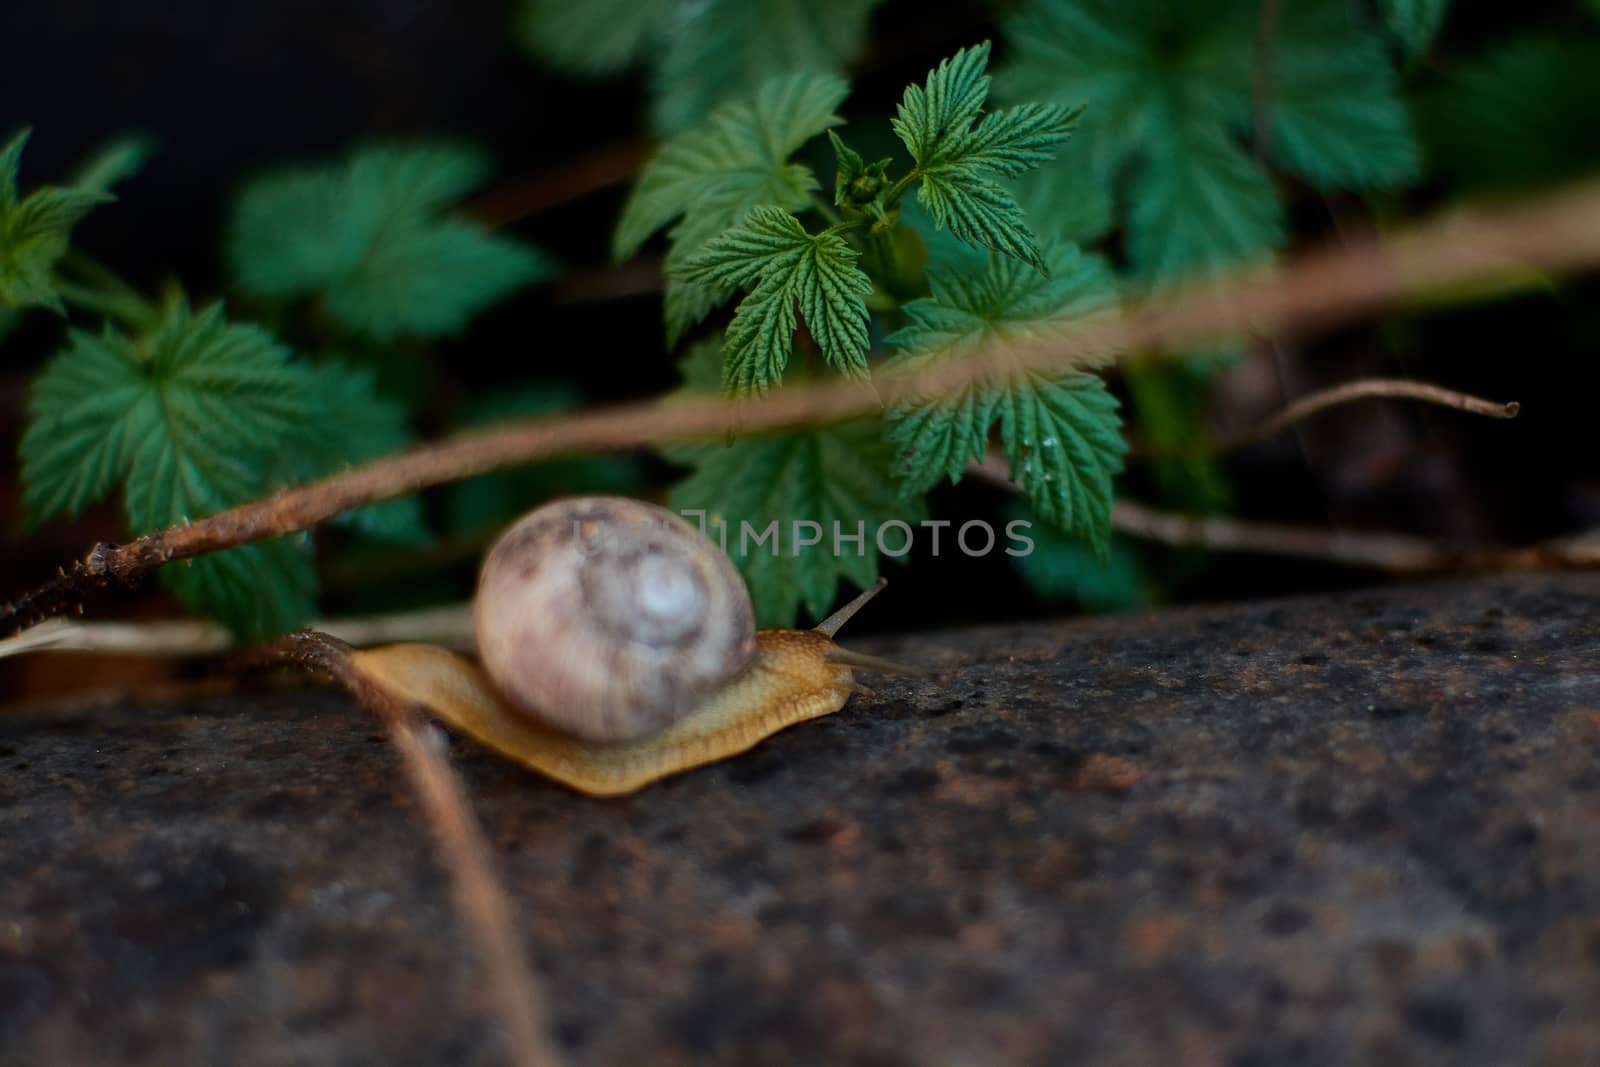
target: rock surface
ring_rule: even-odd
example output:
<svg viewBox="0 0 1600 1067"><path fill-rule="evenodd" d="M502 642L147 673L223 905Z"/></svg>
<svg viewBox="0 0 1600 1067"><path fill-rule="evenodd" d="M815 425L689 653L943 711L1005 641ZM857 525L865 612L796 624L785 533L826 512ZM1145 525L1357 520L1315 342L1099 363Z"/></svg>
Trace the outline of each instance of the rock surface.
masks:
<svg viewBox="0 0 1600 1067"><path fill-rule="evenodd" d="M1597 1064L1600 1047L1600 576L1536 575L1139 616L924 635L868 644L869 650L934 667L941 680L887 680L836 716L788 731L741 758L609 803L572 796L457 740L453 747L515 900L560 1046L574 1063L1087 1064ZM504 1063L481 977L394 754L353 702L334 692L263 690L244 696L0 720L0 1064Z"/></svg>

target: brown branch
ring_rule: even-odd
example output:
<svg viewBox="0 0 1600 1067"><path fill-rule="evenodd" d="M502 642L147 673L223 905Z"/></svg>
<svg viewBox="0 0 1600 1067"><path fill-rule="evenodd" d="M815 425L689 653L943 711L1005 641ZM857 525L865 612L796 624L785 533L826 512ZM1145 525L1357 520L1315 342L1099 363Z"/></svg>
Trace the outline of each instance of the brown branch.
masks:
<svg viewBox="0 0 1600 1067"><path fill-rule="evenodd" d="M114 655L199 657L230 651L237 645L229 629L209 619L159 620L113 622L52 619L0 641L0 659L27 653L78 651ZM427 642L465 650L473 648L471 604L454 605L381 615L322 619L309 624L315 630L356 647L399 642Z"/></svg>
<svg viewBox="0 0 1600 1067"><path fill-rule="evenodd" d="M1361 379L1312 393L1298 399L1259 424L1220 438L1204 448L1192 451L1136 446L1130 456L1143 459L1176 459L1200 454L1211 455L1225 454L1271 439L1296 424L1331 408L1357 400L1371 398L1410 399L1452 408L1496 419L1514 419L1520 412L1520 403L1492 401L1429 383L1407 379Z"/></svg>
<svg viewBox="0 0 1600 1067"><path fill-rule="evenodd" d="M1557 541L1526 547L1461 548L1403 533L1351 531L1242 520L1217 516L1191 516L1159 511L1125 499L1112 505L1112 528L1131 536L1174 546L1257 553L1327 561L1400 575L1421 575L1468 571L1481 573L1545 569L1583 569L1600 567L1600 542ZM967 473L1014 494L1023 491L1011 479L1005 457L991 453L982 461L969 463Z"/></svg>
<svg viewBox="0 0 1600 1067"><path fill-rule="evenodd" d="M654 152L655 145L645 138L636 138L607 146L577 158L559 167L496 187L473 199L465 208L465 212L491 228L503 227L631 178Z"/></svg>
<svg viewBox="0 0 1600 1067"><path fill-rule="evenodd" d="M429 825L445 857L444 866L452 884L458 910L486 966L488 984L497 1001L512 1062L522 1067L556 1067L563 1059L549 1039L542 996L524 957L509 900L494 871L489 848L467 800L461 781L437 749L432 727L415 712L364 680L351 664L348 644L315 631L303 631L250 651L245 661L256 665L288 661L328 675L355 694L360 702L384 721Z"/></svg>
<svg viewBox="0 0 1600 1067"><path fill-rule="evenodd" d="M494 469L567 454L624 450L667 441L774 430L874 412L883 401L907 394L943 395L998 376L1104 362L1107 353L1189 347L1257 330L1309 331L1374 312L1425 286L1456 283L1521 264L1553 272L1600 263L1600 183L1589 182L1522 204L1448 216L1382 242L1372 237L1305 255L1281 270L1258 272L1152 293L1124 315L1097 318L1025 344L993 345L910 372L885 369L876 375L877 392L843 379L784 388L745 403L705 396L650 400L482 430L387 458L193 522L148 534L123 546L100 544L56 579L0 609L0 631L72 609L93 591L133 581L167 562L302 530L353 508Z"/></svg>

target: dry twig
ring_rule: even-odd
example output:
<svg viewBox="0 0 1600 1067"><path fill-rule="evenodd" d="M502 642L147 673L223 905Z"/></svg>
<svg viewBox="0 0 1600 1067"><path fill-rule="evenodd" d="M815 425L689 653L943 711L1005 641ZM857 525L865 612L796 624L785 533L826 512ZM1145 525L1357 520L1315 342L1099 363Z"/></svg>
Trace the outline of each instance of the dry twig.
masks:
<svg viewBox="0 0 1600 1067"><path fill-rule="evenodd" d="M1125 499L1112 505L1112 528L1134 537L1180 547L1197 547L1222 551L1239 551L1322 560L1407 576L1449 572L1495 572L1546 569L1600 568L1600 541L1558 540L1527 547L1464 548L1402 533L1349 531L1243 520L1217 516L1189 516L1159 511ZM967 473L1013 493L1022 491L1011 479L1005 457L993 453L969 464Z"/></svg>
<svg viewBox="0 0 1600 1067"><path fill-rule="evenodd" d="M1373 398L1407 399L1449 407L1475 414L1498 419L1514 419L1521 411L1517 401L1498 402L1415 380L1374 378L1357 380L1315 392L1299 398L1259 424L1219 438L1200 451L1208 455L1225 454L1271 439L1294 425L1331 408L1362 399ZM1131 451L1134 457L1148 459L1173 459L1198 454L1192 451L1138 446Z"/></svg>
<svg viewBox="0 0 1600 1067"><path fill-rule="evenodd" d="M332 676L384 721L428 822L444 854L445 867L455 893L457 909L488 968L487 980L508 1033L504 1036L513 1062L522 1067L556 1067L563 1059L549 1039L544 1000L524 957L510 902L493 869L489 847L470 808L461 781L437 749L432 727L413 709L397 703L381 689L366 682L350 663L349 646L325 634L302 630L250 654L255 663L292 662Z"/></svg>

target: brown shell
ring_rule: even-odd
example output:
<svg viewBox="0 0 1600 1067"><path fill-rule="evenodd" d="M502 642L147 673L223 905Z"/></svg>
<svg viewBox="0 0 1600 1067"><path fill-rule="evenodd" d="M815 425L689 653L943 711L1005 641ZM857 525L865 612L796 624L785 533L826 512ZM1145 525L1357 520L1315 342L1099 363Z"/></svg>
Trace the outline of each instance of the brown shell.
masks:
<svg viewBox="0 0 1600 1067"><path fill-rule="evenodd" d="M599 742L630 741L662 731L751 664L758 652L753 610L741 578L729 558L699 532L668 510L628 498L589 496L555 501L526 515L506 531L484 559L475 600L475 633L484 670L506 697L527 714L574 737Z"/></svg>

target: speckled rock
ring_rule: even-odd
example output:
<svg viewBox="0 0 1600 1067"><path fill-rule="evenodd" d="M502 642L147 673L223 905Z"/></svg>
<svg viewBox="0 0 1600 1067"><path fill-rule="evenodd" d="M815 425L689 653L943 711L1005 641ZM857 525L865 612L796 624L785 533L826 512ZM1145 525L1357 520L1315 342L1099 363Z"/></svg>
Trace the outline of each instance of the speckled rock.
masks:
<svg viewBox="0 0 1600 1067"><path fill-rule="evenodd" d="M939 680L887 680L835 717L794 728L743 757L613 802L575 797L458 740L453 747L513 895L560 1045L575 1064L1296 1064L1595 1065L1600 1052L1600 576L1537 575L1139 616L925 635L872 644L869 650L933 666ZM335 692L261 690L248 696L0 720L0 1064L503 1063L499 1034L429 839L379 730Z"/></svg>

